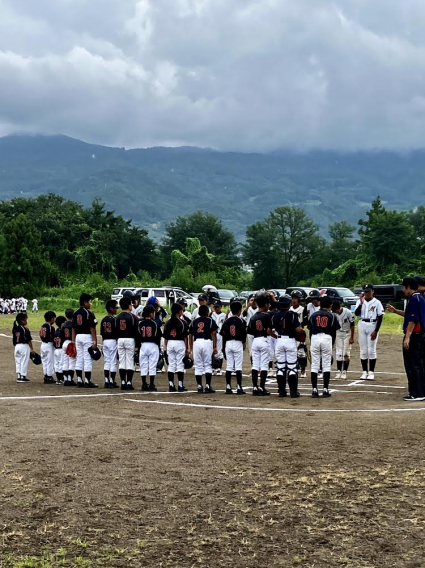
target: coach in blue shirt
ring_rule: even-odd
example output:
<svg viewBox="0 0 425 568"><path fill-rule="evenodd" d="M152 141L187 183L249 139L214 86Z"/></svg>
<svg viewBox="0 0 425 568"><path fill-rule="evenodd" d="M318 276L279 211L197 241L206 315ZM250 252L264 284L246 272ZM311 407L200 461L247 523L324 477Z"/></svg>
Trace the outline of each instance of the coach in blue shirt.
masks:
<svg viewBox="0 0 425 568"><path fill-rule="evenodd" d="M422 359L422 350L425 328L425 298L418 291L418 281L414 278L404 278L402 283L404 292L408 300L404 315L403 332L404 330L403 351L404 364L409 386L409 393L403 400L410 401L425 400L425 371Z"/></svg>

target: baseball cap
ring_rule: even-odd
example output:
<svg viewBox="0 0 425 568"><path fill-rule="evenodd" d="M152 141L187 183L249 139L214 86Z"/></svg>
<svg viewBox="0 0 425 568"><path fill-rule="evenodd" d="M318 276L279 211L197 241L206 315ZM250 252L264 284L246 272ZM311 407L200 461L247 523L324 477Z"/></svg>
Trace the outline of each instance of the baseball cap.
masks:
<svg viewBox="0 0 425 568"><path fill-rule="evenodd" d="M425 279L423 277L419 276L415 276L414 278L420 287L421 286L425 286Z"/></svg>
<svg viewBox="0 0 425 568"><path fill-rule="evenodd" d="M364 284L362 288L363 291L373 291L374 289L374 288L373 284Z"/></svg>
<svg viewBox="0 0 425 568"><path fill-rule="evenodd" d="M199 294L198 296L198 300L202 300L207 301L208 299L206 295L207 294Z"/></svg>
<svg viewBox="0 0 425 568"><path fill-rule="evenodd" d="M218 300L214 302L213 307L222 307L222 302L219 300Z"/></svg>

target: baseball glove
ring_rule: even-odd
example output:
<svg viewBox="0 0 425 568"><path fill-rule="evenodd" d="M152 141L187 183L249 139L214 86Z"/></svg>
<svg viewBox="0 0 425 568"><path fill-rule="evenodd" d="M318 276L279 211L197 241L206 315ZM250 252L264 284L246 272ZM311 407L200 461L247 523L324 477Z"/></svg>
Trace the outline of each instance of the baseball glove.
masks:
<svg viewBox="0 0 425 568"><path fill-rule="evenodd" d="M67 356L72 358L76 358L77 354L76 346L75 342L70 342L67 347L66 350L66 354Z"/></svg>

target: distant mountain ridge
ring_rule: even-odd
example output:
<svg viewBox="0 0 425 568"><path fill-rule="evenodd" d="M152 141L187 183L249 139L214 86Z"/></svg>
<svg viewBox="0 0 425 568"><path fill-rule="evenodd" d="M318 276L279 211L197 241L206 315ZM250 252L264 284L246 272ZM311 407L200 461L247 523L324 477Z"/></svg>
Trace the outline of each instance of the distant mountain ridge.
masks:
<svg viewBox="0 0 425 568"><path fill-rule="evenodd" d="M410 209L425 202L425 151L415 151L404 155L387 152L341 153L315 150L305 154L283 151L266 154L249 154L191 147L135 149L129 150L86 143L66 136L12 135L0 139L0 200L54 192L87 205L97 196L102 198L108 207L148 229L153 237L160 238L164 233L165 225L176 217L201 209L218 215L239 240L243 239L247 225L263 218L278 205L291 205L302 207L320 227L322 234L326 235L328 224L344 219L355 224L364 214L373 198L379 194L389 208Z"/></svg>

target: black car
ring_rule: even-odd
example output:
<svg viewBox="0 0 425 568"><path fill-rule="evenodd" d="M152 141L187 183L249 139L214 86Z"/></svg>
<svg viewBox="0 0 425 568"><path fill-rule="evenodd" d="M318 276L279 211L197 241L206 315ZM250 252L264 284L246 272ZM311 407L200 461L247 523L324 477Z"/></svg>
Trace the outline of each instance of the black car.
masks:
<svg viewBox="0 0 425 568"><path fill-rule="evenodd" d="M291 295L291 291L292 292L296 290L301 292L302 296L302 301L305 301L308 297L311 291L319 291L317 288L307 287L293 286L295 287L288 287L286 290L286 294Z"/></svg>
<svg viewBox="0 0 425 568"><path fill-rule="evenodd" d="M341 287L321 287L319 288L321 295L325 295L329 296L332 300L341 302L340 303L344 306L349 308L353 313L358 300L358 296L351 290L347 288Z"/></svg>
<svg viewBox="0 0 425 568"><path fill-rule="evenodd" d="M386 285L374 285L374 296L384 304L391 302L395 303L403 301L405 297L402 286L394 284L390 284ZM362 288L355 288L354 290L356 294L360 295L362 292Z"/></svg>

